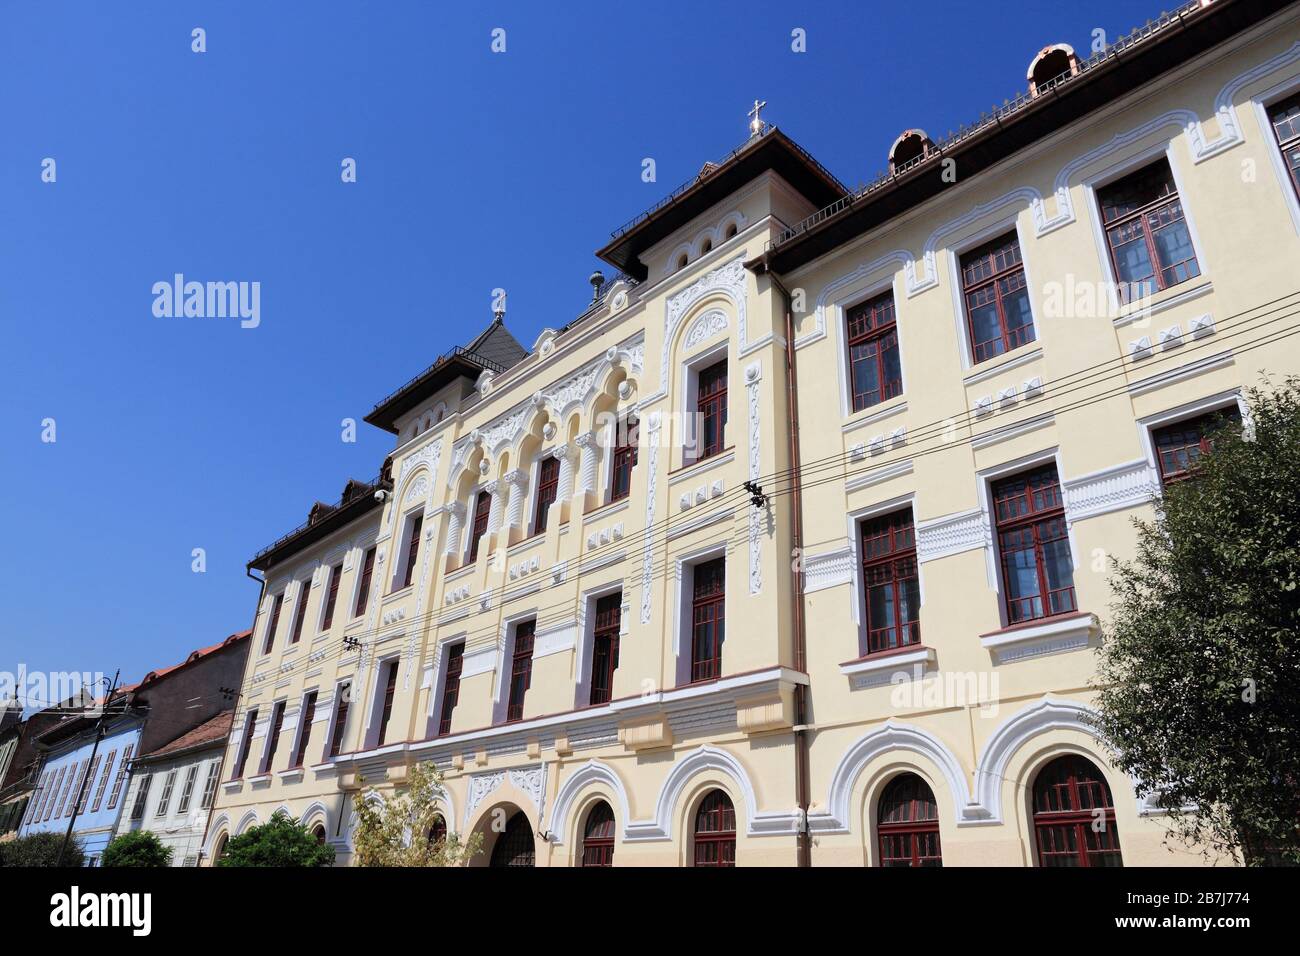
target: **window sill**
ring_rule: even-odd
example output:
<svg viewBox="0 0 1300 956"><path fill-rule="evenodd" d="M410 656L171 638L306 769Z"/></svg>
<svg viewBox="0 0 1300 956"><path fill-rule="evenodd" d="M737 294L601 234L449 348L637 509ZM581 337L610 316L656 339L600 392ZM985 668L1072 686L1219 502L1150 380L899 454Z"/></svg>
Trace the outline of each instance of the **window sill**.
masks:
<svg viewBox="0 0 1300 956"><path fill-rule="evenodd" d="M241 791L245 781L241 778L224 782L221 786L224 793L237 793Z"/></svg>
<svg viewBox="0 0 1300 956"><path fill-rule="evenodd" d="M257 787L263 785L269 784L272 778L271 773L264 773L251 777L246 780L251 787Z"/></svg>
<svg viewBox="0 0 1300 956"><path fill-rule="evenodd" d="M292 783L302 781L305 772L302 766L297 767L278 772L275 776L283 783Z"/></svg>
<svg viewBox="0 0 1300 956"><path fill-rule="evenodd" d="M1044 618L994 631L980 636L981 645L993 654L998 664L1079 649L1094 644L1100 636L1099 617L1089 612L1067 614Z"/></svg>
<svg viewBox="0 0 1300 956"><path fill-rule="evenodd" d="M631 501L630 496L606 504L583 515L582 520L583 524L604 519L629 507Z"/></svg>
<svg viewBox="0 0 1300 956"><path fill-rule="evenodd" d="M842 432L849 432L906 412L908 408L907 396L899 395L886 401L860 410L852 413L842 426Z"/></svg>
<svg viewBox="0 0 1300 956"><path fill-rule="evenodd" d="M935 649L922 644L915 644L868 655L858 659L841 663L840 670L849 680L852 689L860 689L894 682L895 675L899 673L907 674L917 667L923 672L926 666L936 661Z"/></svg>
<svg viewBox="0 0 1300 956"><path fill-rule="evenodd" d="M412 583L390 592L383 597L385 602L402 597L408 596L409 592L413 591L415 585Z"/></svg>
<svg viewBox="0 0 1300 956"><path fill-rule="evenodd" d="M1010 370L1017 368L1041 358L1043 354L1042 343L1036 340L995 358L986 360L977 364L963 378L963 385L968 386L976 384Z"/></svg>
<svg viewBox="0 0 1300 956"><path fill-rule="evenodd" d="M699 459L668 473L668 480L670 485L675 482L689 478L714 466L727 464L733 461L735 456L734 445L704 459Z"/></svg>
<svg viewBox="0 0 1300 956"><path fill-rule="evenodd" d="M1118 314L1113 320L1113 327L1119 328L1150 317L1171 308L1213 292L1213 283L1207 280L1199 284L1188 287L1188 283L1196 281L1191 279L1160 291L1148 300L1122 305Z"/></svg>

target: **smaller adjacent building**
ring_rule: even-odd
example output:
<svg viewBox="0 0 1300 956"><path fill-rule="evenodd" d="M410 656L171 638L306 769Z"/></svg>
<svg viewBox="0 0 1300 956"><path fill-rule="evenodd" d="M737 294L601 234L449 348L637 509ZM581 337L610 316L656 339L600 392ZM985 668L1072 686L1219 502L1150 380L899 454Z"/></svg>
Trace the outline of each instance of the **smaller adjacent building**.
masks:
<svg viewBox="0 0 1300 956"><path fill-rule="evenodd" d="M37 738L67 718L70 713L94 703L89 695L82 692L56 704L38 711L23 719L21 703L15 700L6 705L0 718L0 837L17 831L22 823L41 776L45 755L37 746Z"/></svg>
<svg viewBox="0 0 1300 956"><path fill-rule="evenodd" d="M115 836L140 830L152 831L164 845L172 849L172 866L198 866L202 843L218 780L224 745L230 729L234 709L224 712L169 743L138 758L133 762L124 810L116 826Z"/></svg>

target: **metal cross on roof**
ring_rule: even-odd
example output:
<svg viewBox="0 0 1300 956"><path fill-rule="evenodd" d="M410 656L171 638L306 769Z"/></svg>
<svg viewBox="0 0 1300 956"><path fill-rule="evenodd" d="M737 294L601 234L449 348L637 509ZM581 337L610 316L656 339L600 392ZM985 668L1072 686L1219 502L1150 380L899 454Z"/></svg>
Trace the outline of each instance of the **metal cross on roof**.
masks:
<svg viewBox="0 0 1300 956"><path fill-rule="evenodd" d="M751 116L750 129L751 137L760 135L764 129L764 124L760 116L760 110L767 105L766 101L760 101L755 99L753 108L749 111L747 115Z"/></svg>

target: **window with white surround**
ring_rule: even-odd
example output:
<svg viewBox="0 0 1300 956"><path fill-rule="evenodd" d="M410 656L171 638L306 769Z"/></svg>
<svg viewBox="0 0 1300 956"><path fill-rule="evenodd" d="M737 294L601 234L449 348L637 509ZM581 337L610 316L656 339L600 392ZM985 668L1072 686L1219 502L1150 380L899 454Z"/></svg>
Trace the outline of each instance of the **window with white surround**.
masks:
<svg viewBox="0 0 1300 956"><path fill-rule="evenodd" d="M374 695L371 705L371 717L366 746L369 748L383 746L390 741L390 725L393 714L399 667L399 656L393 656L379 662L377 666Z"/></svg>
<svg viewBox="0 0 1300 956"><path fill-rule="evenodd" d="M155 812L155 816L160 817L164 817L168 815L172 795L174 791L177 775L177 771L174 769L168 771L164 779L163 787Z"/></svg>
<svg viewBox="0 0 1300 956"><path fill-rule="evenodd" d="M680 440L682 449L682 467L707 459L727 450L728 384L728 349L725 341L690 358L683 367L682 424Z"/></svg>
<svg viewBox="0 0 1300 956"><path fill-rule="evenodd" d="M396 545L398 549L398 560L395 565L391 591L401 590L412 585L420 551L420 539L423 526L423 511L422 507L407 514L404 518L401 526L402 530Z"/></svg>

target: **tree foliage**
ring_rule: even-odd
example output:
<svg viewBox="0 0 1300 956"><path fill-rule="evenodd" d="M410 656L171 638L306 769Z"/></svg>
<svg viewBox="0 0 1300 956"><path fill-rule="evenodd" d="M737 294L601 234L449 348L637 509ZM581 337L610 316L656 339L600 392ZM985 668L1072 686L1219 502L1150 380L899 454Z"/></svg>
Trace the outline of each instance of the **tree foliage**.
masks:
<svg viewBox="0 0 1300 956"><path fill-rule="evenodd" d="M336 850L328 844L318 843L314 835L303 825L293 820L284 811L277 811L267 823L252 827L244 833L229 839L223 856L214 865L225 867L319 867L333 865Z"/></svg>
<svg viewBox="0 0 1300 956"><path fill-rule="evenodd" d="M1153 522L1140 522L1136 559L1117 564L1111 583L1117 598L1099 661L1099 729L1114 752L1116 764L1139 781L1139 795L1151 795L1168 816L1174 834L1207 856L1237 853L1248 863L1300 862L1300 377L1275 387L1249 390L1247 428L1223 427L1214 434L1213 452L1200 458L1191 478L1168 486Z"/></svg>
<svg viewBox="0 0 1300 956"><path fill-rule="evenodd" d="M432 763L411 766L405 788L384 802L374 799L373 790L358 794L354 802L358 825L354 833L355 859L356 865L370 867L445 867L462 865L479 851L482 837L475 833L465 840L450 830L450 822L436 802L445 794L441 775ZM431 836L436 820L440 815L448 826L446 838L434 840Z"/></svg>
<svg viewBox="0 0 1300 956"><path fill-rule="evenodd" d="M145 830L141 830L121 834L110 842L105 849L101 858L101 865L105 867L166 867L171 865L174 852L172 848L164 846L154 832Z"/></svg>
<svg viewBox="0 0 1300 956"><path fill-rule="evenodd" d="M65 835L61 832L44 832L0 842L0 867L54 867L59 865L59 856ZM63 867L80 867L84 865L85 857L81 841L74 836L69 842L62 861Z"/></svg>

